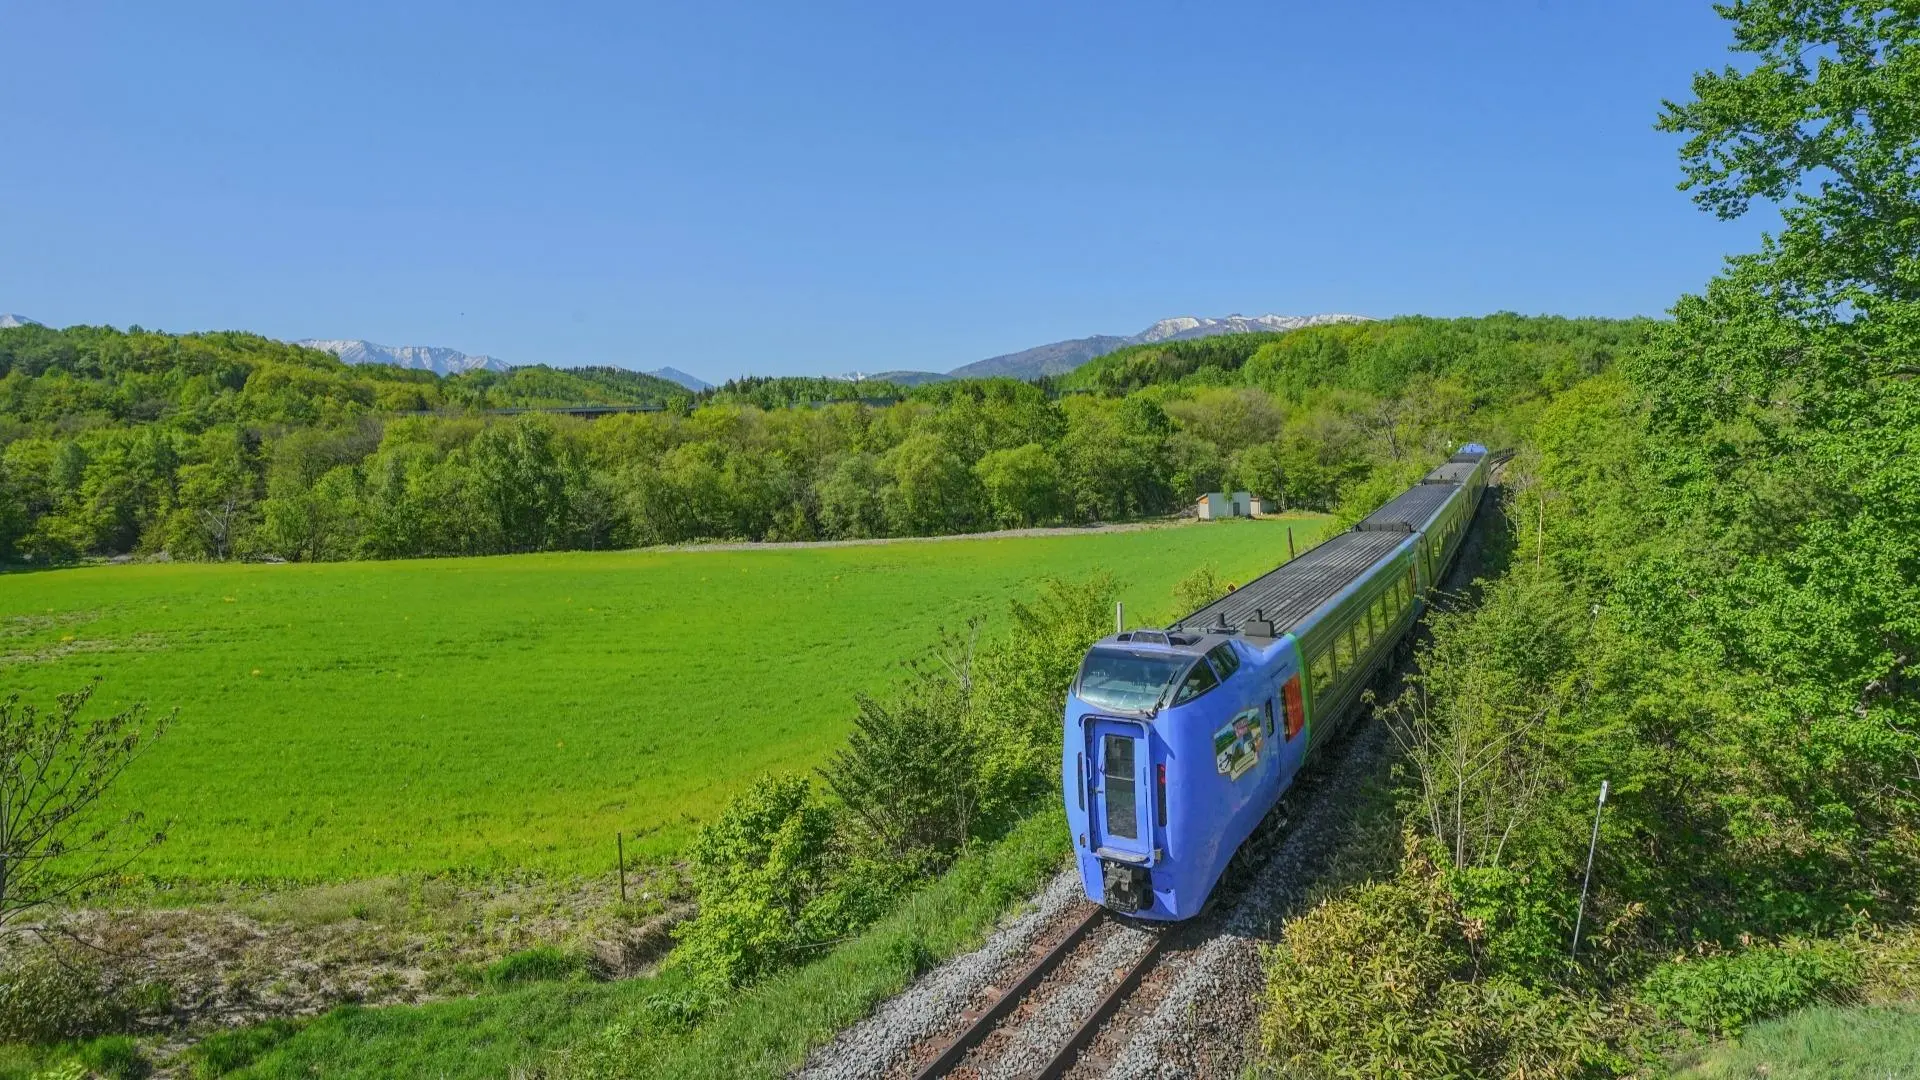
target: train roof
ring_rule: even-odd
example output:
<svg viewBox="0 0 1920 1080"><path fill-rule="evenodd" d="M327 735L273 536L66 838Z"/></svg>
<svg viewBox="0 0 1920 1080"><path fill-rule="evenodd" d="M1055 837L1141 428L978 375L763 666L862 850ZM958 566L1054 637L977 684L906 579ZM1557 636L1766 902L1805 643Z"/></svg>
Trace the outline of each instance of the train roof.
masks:
<svg viewBox="0 0 1920 1080"><path fill-rule="evenodd" d="M1149 652L1163 652L1200 656L1220 643L1229 639L1230 635L1195 629L1165 629L1142 628L1103 637L1095 646Z"/></svg>
<svg viewBox="0 0 1920 1080"><path fill-rule="evenodd" d="M1471 461L1451 461L1436 468L1421 481L1423 485L1445 484L1462 485L1471 477L1478 465L1480 458L1476 456Z"/></svg>
<svg viewBox="0 0 1920 1080"><path fill-rule="evenodd" d="M1452 485L1441 483L1423 483L1404 492L1359 522L1354 528L1363 531L1409 533L1422 528L1445 504L1457 489Z"/></svg>
<svg viewBox="0 0 1920 1080"><path fill-rule="evenodd" d="M1254 620L1256 611L1272 624L1275 636L1286 633L1408 539L1405 532L1353 531L1338 535L1186 617L1175 625L1191 632L1203 632L1208 628L1223 625L1238 630Z"/></svg>

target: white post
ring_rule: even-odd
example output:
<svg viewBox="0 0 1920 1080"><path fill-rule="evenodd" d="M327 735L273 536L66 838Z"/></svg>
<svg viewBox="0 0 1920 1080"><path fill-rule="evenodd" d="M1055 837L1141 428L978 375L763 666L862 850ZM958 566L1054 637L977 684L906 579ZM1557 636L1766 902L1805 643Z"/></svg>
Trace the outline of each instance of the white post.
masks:
<svg viewBox="0 0 1920 1080"><path fill-rule="evenodd" d="M1124 606L1123 602L1116 601L1116 634L1124 631Z"/></svg>
<svg viewBox="0 0 1920 1080"><path fill-rule="evenodd" d="M1571 957L1577 959L1577 952L1584 915L1584 904L1587 897L1602 811L1608 794L1609 784L1607 780L1603 780L1596 808L1596 814L1590 842L1589 854L1586 866L1573 939Z"/></svg>

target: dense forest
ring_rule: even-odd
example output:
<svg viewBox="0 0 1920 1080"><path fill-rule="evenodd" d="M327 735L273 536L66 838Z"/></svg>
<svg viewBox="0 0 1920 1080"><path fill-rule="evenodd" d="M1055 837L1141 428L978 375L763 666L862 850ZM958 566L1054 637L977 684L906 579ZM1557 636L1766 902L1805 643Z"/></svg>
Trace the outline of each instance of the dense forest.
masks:
<svg viewBox="0 0 1920 1080"><path fill-rule="evenodd" d="M242 333L175 335L86 327L0 329L0 559L46 564L102 555L319 560L626 547L707 539L794 540L936 534L1000 527L1107 521L1176 512L1204 491L1244 487L1292 508L1328 509L1363 484L1395 482L1413 462L1469 438L1500 442L1549 400L1652 335L1653 323L1498 316L1478 320L1405 319L1176 343L1118 352L1051 386L1000 380L948 382L913 388L825 379L742 379L696 396L654 377L610 369L527 368L453 376L344 364L329 355ZM660 406L596 419L498 410L608 404Z"/></svg>
<svg viewBox="0 0 1920 1080"><path fill-rule="evenodd" d="M1685 185L1704 209L1735 218L1757 200L1779 204L1784 227L1676 307L1646 345L1542 409L1510 470L1504 567L1479 609L1438 619L1419 688L1388 711L1410 752L1405 854L1396 871L1334 899L1293 925L1273 959L1265 1046L1279 1075L1661 1075L1663 1051L1817 1001L1891 1009L1909 1035L1878 1052L1855 1040L1869 1012L1773 1037L1815 1061L1798 1074L1903 1075L1915 1059L1913 1002L1920 999L1920 344L1920 94L1920 17L1853 4L1760 2L1725 5L1744 65L1696 75L1693 100L1665 105L1659 126L1681 136ZM1766 1066L1696 1075L1774 1075Z"/></svg>

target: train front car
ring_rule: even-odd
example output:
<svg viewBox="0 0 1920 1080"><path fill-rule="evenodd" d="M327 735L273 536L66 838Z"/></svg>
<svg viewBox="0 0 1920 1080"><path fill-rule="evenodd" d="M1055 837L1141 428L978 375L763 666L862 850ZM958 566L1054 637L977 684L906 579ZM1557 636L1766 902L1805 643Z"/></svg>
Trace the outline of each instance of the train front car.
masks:
<svg viewBox="0 0 1920 1080"><path fill-rule="evenodd" d="M1264 816L1301 762L1306 740L1299 738L1304 721L1298 666L1289 638L1146 630L1111 635L1090 649L1069 696L1062 781L1082 879L1089 898L1117 911L1148 919L1179 920L1196 915L1234 852Z"/></svg>
<svg viewBox="0 0 1920 1080"><path fill-rule="evenodd" d="M1234 854L1286 790L1309 755L1330 742L1363 706L1363 693L1389 666L1424 605L1425 597L1458 554L1488 473L1486 448L1471 443L1415 486L1357 524L1164 630L1134 630L1105 637L1089 651L1070 690L1064 721L1062 775L1066 808L1086 896L1110 909L1147 919L1180 920L1198 914Z"/></svg>

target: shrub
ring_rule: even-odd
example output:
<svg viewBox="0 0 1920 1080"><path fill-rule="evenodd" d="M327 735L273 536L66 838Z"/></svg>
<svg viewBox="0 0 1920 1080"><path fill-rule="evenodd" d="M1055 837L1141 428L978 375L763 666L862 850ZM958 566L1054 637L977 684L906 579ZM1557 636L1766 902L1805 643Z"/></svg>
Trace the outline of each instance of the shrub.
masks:
<svg viewBox="0 0 1920 1080"><path fill-rule="evenodd" d="M967 684L961 679L917 668L904 686L884 699L858 694L858 713L846 744L820 772L828 788L840 799L878 854L936 872L969 840L980 795L980 751L970 716Z"/></svg>
<svg viewBox="0 0 1920 1080"><path fill-rule="evenodd" d="M1342 1077L1491 1075L1495 1076L1568 1077L1607 1075L1626 1070L1629 1063L1610 1047L1606 1015L1596 1005L1562 991L1534 989L1510 977L1484 973L1477 950L1478 924L1463 915L1432 863L1409 838L1407 858L1398 876L1323 903L1289 925L1282 942L1268 952L1268 1005L1261 1034L1264 1058L1283 1072Z"/></svg>
<svg viewBox="0 0 1920 1080"><path fill-rule="evenodd" d="M1077 583L1050 577L1042 583L1036 603L1011 603L1009 633L985 646L973 667L973 717L983 748L982 799L976 836L996 838L1039 806L1056 802L1060 796L1060 731L1067 692L1088 647L1111 629L1118 586L1112 575L1102 570Z"/></svg>
<svg viewBox="0 0 1920 1080"><path fill-rule="evenodd" d="M1228 583L1222 579L1213 564L1205 564L1191 572L1174 586L1173 592L1176 610L1183 616L1196 612L1229 593Z"/></svg>
<svg viewBox="0 0 1920 1080"><path fill-rule="evenodd" d="M62 957L49 948L29 950L0 969L0 1042L47 1043L84 1038L108 1031L125 1020L125 1010L107 989L101 971L86 959Z"/></svg>
<svg viewBox="0 0 1920 1080"><path fill-rule="evenodd" d="M489 985L497 988L527 983L561 981L581 975L586 971L586 961L582 955L551 946L540 946L511 954L487 966L483 980Z"/></svg>
<svg viewBox="0 0 1920 1080"><path fill-rule="evenodd" d="M698 890L699 914L675 930L681 942L670 962L688 968L705 989L716 990L748 983L881 915L900 881L911 876L913 868L850 858L837 837L836 812L821 800L805 777L763 777L731 802L719 818L701 830L688 851L691 875Z"/></svg>
<svg viewBox="0 0 1920 1080"><path fill-rule="evenodd" d="M1860 971L1857 957L1842 945L1834 942L1789 941L1778 945L1756 946L1734 954L1675 960L1655 969L1642 984L1639 997L1663 1018L1675 1020L1698 1031L1716 1035L1737 1035L1749 1024L1852 989Z"/></svg>

